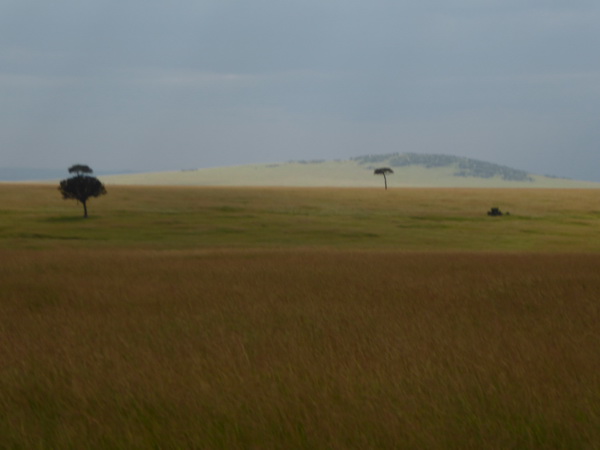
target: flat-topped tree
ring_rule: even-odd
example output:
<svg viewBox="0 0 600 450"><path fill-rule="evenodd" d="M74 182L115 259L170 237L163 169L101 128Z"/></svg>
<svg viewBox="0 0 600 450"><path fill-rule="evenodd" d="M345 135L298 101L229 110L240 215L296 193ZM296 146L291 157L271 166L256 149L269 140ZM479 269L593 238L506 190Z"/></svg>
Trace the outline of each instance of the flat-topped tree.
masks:
<svg viewBox="0 0 600 450"><path fill-rule="evenodd" d="M59 189L64 199L74 199L82 203L84 210L84 218L88 218L87 207L87 202L90 197L97 197L101 195L105 195L107 192L103 184L97 178L90 175L94 171L87 165L76 164L69 168L69 173L75 173L76 175L69 178L65 179L60 182Z"/></svg>
<svg viewBox="0 0 600 450"><path fill-rule="evenodd" d="M383 168L379 168L375 169L374 174L377 175L383 175L384 178L385 188L387 191L387 180L386 175L388 174L392 174L394 173L392 169L388 167L381 167Z"/></svg>
<svg viewBox="0 0 600 450"><path fill-rule="evenodd" d="M69 174L70 173L74 173L77 175L91 174L94 171L87 165L80 164L76 164L72 166L68 169Z"/></svg>

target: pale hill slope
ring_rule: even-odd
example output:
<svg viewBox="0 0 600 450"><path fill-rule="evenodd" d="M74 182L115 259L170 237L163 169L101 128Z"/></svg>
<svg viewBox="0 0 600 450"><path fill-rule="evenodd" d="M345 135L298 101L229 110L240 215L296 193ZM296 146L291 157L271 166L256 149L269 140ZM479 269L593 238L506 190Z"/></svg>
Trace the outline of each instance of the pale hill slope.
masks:
<svg viewBox="0 0 600 450"><path fill-rule="evenodd" d="M496 188L500 187L561 188L600 188L600 183L586 182L533 175L515 169L475 160L444 155L395 154L384 155L369 155L348 160L328 161L291 162L275 164L259 164L167 172L106 176L100 177L105 184L124 185L170 185L193 186L266 186L331 187L383 187L383 176L373 175L374 168L386 166L393 168L394 174L388 176L388 187L483 187Z"/></svg>

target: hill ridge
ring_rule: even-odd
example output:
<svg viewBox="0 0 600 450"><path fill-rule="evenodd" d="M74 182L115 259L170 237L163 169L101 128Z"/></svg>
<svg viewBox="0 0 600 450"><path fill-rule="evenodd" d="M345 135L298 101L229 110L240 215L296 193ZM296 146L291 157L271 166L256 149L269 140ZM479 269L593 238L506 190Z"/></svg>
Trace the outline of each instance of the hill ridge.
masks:
<svg viewBox="0 0 600 450"><path fill-rule="evenodd" d="M394 153L357 156L359 157L350 158L362 165L366 165L374 163L386 163L391 167L422 166L426 168L453 167L455 168L454 176L484 178L491 178L498 176L507 181L534 182L534 178L527 171L512 168L507 166L467 157L462 157L445 154L422 154L407 152L404 153L396 152ZM372 165L367 168L374 168Z"/></svg>
<svg viewBox="0 0 600 450"><path fill-rule="evenodd" d="M220 167L140 174L125 176L103 177L104 182L115 184L150 185L208 186L319 187L339 187L376 188L383 187L383 180L373 172L376 167L393 166L394 174L386 180L391 188L415 187L484 188L600 188L600 183L571 180L532 174L505 166L469 158L438 154L393 153L357 156L347 159L325 160L319 159Z"/></svg>
<svg viewBox="0 0 600 450"><path fill-rule="evenodd" d="M377 188L384 185L381 177L374 175L374 169L381 167L392 167L395 173L387 180L391 188L415 187L488 188L600 188L600 183L532 174L525 171L477 159L444 154L395 153L369 154L343 159L328 160L318 159L193 169L189 168L161 172L97 174L103 182L115 185L214 186L315 187L368 187ZM46 177L45 182L54 182Z"/></svg>

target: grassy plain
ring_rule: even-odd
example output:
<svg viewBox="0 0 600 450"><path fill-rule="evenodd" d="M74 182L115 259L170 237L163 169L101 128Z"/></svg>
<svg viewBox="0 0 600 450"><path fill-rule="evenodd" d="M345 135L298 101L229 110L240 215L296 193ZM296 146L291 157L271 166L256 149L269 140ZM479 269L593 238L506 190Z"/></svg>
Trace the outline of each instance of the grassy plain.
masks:
<svg viewBox="0 0 600 450"><path fill-rule="evenodd" d="M408 189L272 189L109 187L108 196L90 201L90 218L84 221L80 205L62 200L54 186L0 184L0 448L599 448L600 442L600 195L599 191ZM492 205L512 213L495 219L485 214Z"/></svg>
<svg viewBox="0 0 600 450"><path fill-rule="evenodd" d="M600 251L598 228L600 217L600 190L494 189L414 189L286 188L109 187L107 196L89 201L90 218L83 221L81 206L61 198L54 186L40 185L0 185L0 246L18 248L51 248L55 247L188 249L197 248L274 248L319 247L403 250L548 251ZM494 205L510 215L491 219L485 213Z"/></svg>

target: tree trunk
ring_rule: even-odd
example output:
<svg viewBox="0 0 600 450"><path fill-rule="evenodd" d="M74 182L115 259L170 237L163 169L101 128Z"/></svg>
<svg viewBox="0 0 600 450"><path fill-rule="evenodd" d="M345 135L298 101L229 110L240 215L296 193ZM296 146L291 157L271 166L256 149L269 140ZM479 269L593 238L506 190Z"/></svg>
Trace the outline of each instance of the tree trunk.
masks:
<svg viewBox="0 0 600 450"><path fill-rule="evenodd" d="M386 175L387 174L383 173L384 178L385 190L387 190L387 180Z"/></svg>
<svg viewBox="0 0 600 450"><path fill-rule="evenodd" d="M88 216L87 210L87 206L85 201L82 202L84 209L84 218L87 218Z"/></svg>

